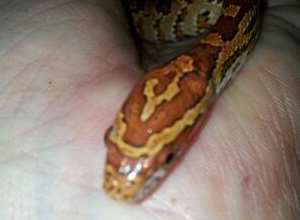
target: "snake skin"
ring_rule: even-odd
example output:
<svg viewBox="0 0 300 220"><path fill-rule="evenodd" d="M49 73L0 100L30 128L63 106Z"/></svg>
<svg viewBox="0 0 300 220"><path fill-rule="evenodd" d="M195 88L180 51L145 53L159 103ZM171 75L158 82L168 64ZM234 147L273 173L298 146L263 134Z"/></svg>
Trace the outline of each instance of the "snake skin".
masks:
<svg viewBox="0 0 300 220"><path fill-rule="evenodd" d="M124 2L129 11L135 33L141 41L153 46L158 45L179 44L193 39L193 48L187 48L168 61L148 72L135 86L124 103L117 115L113 125L106 133L105 140L107 147L107 159L104 175L104 189L112 198L129 202L140 202L152 194L178 164L192 144L203 124L207 111L225 87L237 73L255 45L259 35L260 17L259 19L260 0L167 0L163 1L147 0L128 0Z"/></svg>

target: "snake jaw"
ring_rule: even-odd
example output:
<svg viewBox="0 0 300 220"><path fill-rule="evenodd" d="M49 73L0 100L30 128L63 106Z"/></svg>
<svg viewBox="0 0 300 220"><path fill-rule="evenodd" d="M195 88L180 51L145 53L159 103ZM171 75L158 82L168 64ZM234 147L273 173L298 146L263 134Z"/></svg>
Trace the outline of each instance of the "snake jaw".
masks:
<svg viewBox="0 0 300 220"><path fill-rule="evenodd" d="M148 170L146 175L141 174L142 170L142 163L138 163L134 166L127 164L122 165L117 170L111 163L107 163L105 168L103 188L110 196L113 200L123 201L131 203L138 203L142 201L153 193L160 183L162 178L166 176L167 172L164 168L160 167L154 170Z"/></svg>
<svg viewBox="0 0 300 220"><path fill-rule="evenodd" d="M125 155L121 152L115 144L110 141L108 133L106 142L108 153L105 167L103 188L112 199L132 203L139 203L152 194L162 182L162 180L170 173L170 169L176 164L177 158L182 154L178 145L163 150L153 156L133 158ZM114 132L113 129L109 129L107 133ZM174 149L178 149L178 152L174 152Z"/></svg>
<svg viewBox="0 0 300 220"><path fill-rule="evenodd" d="M166 175L166 170L161 167L162 168L158 168L152 175L150 175L144 183L142 188L136 193L133 199L134 202L137 203L142 201L150 195L157 189L160 184L162 178L163 179Z"/></svg>

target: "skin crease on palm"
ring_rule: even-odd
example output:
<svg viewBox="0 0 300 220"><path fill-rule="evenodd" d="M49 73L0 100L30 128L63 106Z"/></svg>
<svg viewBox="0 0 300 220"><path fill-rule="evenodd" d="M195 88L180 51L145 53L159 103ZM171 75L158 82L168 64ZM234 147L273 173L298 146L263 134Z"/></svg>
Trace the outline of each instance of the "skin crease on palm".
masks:
<svg viewBox="0 0 300 220"><path fill-rule="evenodd" d="M238 77L218 100L205 127L191 150L177 169L155 194L142 204L133 206L115 202L107 197L101 189L102 173L106 151L103 140L103 134L112 121L116 112L136 81L142 77L142 73L138 67L135 49L129 34L119 1L14 0L2 0L0 6L0 219L44 220L53 219L158 220L172 219L177 220L298 220L300 215L300 86L300 2L284 0L269 1L265 12L263 31L258 45Z"/></svg>

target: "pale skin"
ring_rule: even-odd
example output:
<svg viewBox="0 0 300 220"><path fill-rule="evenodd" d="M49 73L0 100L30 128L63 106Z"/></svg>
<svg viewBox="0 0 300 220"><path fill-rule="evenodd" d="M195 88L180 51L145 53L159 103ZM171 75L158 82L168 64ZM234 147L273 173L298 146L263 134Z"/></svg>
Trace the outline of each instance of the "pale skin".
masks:
<svg viewBox="0 0 300 220"><path fill-rule="evenodd" d="M120 105L135 82L142 77L142 72L138 69L135 49L126 26L126 21L118 1L74 1L56 0L40 1L28 0L10 1L1 1L0 12L0 208L0 219L50 219L161 220L297 220L300 215L300 113L300 1L279 0L269 1L264 20L264 29L257 47L238 77L218 100L203 131L181 165L153 196L140 205L130 206L110 200L101 189L105 150L103 139L104 132L111 123Z"/></svg>

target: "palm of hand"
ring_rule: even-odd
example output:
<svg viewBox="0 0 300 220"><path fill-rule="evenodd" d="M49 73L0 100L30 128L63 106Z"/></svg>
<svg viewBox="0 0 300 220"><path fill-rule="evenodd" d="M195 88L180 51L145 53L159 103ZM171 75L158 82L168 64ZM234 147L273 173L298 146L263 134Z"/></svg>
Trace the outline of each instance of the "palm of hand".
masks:
<svg viewBox="0 0 300 220"><path fill-rule="evenodd" d="M7 219L105 219L274 219L296 219L300 211L298 206L300 177L299 172L299 116L296 112L300 110L299 93L299 35L300 22L296 23L299 12L296 7L279 6L270 8L265 17L264 28L259 44L240 75L217 102L209 121L195 145L182 164L155 195L140 206L132 207L121 205L109 200L100 189L101 175L105 151L102 136L128 91L142 75L136 68L134 48L128 35L119 3L66 3L56 0L37 4L32 1L20 3L18 7L7 5L1 14L7 18L1 21L0 52L1 79L0 90L1 121L0 130L0 179L0 219ZM291 3L283 1L286 5Z"/></svg>

